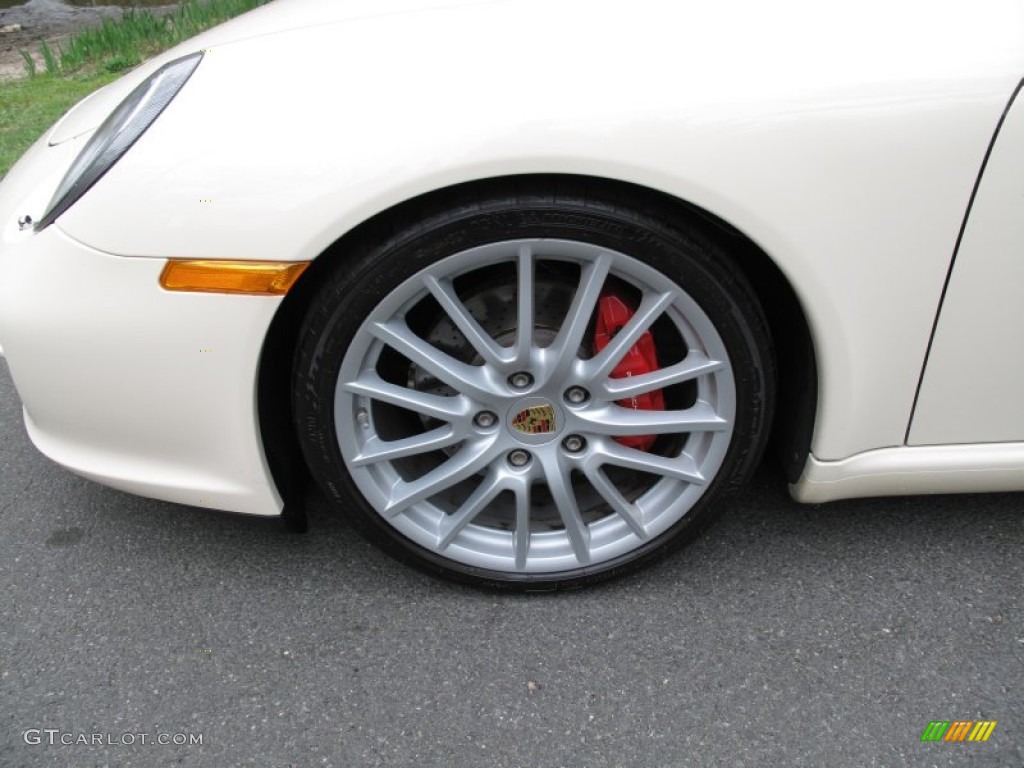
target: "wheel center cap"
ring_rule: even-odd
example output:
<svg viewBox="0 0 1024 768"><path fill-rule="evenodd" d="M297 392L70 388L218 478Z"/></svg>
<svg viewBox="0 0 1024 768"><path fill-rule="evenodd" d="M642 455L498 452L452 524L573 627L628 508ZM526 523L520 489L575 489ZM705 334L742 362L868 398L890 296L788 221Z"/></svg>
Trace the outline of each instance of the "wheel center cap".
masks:
<svg viewBox="0 0 1024 768"><path fill-rule="evenodd" d="M518 442L534 445L547 443L555 439L564 427L564 416L560 408L552 401L543 397L530 397L519 401L510 409L506 422L509 431Z"/></svg>

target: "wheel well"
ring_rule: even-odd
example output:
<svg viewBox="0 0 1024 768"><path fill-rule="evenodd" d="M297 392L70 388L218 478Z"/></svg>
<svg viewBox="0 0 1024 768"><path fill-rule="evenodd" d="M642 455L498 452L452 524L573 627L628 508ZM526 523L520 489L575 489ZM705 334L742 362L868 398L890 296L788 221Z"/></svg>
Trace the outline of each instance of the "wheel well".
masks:
<svg viewBox="0 0 1024 768"><path fill-rule="evenodd" d="M292 423L291 385L294 351L304 313L325 272L355 246L387 237L397 222L405 222L457 204L473 205L482 195L535 193L542 188L558 195L598 196L623 205L639 206L645 212L655 211L715 237L734 257L757 294L766 315L775 348L779 374L778 397L770 447L788 482L796 482L809 453L817 400L817 368L811 335L805 314L791 285L770 257L755 242L723 220L698 207L664 193L630 183L600 178L560 175L531 175L485 179L437 190L399 204L380 213L342 236L315 260L284 299L271 324L263 348L258 372L257 407L263 445L271 473L285 503L285 519L291 528L302 530L306 527L301 496L308 476Z"/></svg>

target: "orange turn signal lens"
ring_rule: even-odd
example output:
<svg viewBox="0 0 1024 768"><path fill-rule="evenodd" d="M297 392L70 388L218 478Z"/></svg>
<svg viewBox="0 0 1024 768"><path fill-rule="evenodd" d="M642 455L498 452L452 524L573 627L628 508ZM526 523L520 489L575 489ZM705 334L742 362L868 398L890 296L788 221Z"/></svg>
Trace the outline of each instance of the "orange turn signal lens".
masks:
<svg viewBox="0 0 1024 768"><path fill-rule="evenodd" d="M309 262L228 261L217 260L168 260L160 278L160 285L168 291L205 292L257 295L285 295L307 267Z"/></svg>

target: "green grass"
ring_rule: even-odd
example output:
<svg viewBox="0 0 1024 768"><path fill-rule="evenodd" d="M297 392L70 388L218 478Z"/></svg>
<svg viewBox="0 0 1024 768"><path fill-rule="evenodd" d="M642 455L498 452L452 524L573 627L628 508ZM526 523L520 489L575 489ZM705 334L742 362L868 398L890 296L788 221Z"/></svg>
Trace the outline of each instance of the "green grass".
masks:
<svg viewBox="0 0 1024 768"><path fill-rule="evenodd" d="M267 2L269 0L183 0L172 13L159 18L147 9L128 9L120 20L106 20L100 26L83 30L65 41L56 50L43 42L37 50L43 62L41 66L26 52L22 52L26 71L26 79L0 82L0 178L4 175L17 158L66 110L89 93L116 78L118 74L202 31Z"/></svg>
<svg viewBox="0 0 1024 768"><path fill-rule="evenodd" d="M40 50L47 74L76 72L84 68L105 69L109 71L120 71L134 66L151 56L226 20L266 3L268 0L183 0L172 13L158 17L148 9L127 9L119 20L105 19L100 26L83 30L65 42L55 52L42 43Z"/></svg>
<svg viewBox="0 0 1024 768"><path fill-rule="evenodd" d="M39 77L0 83L0 176L4 175L17 158L51 125L68 109L89 93L116 78L116 74L105 72L95 72L66 77Z"/></svg>

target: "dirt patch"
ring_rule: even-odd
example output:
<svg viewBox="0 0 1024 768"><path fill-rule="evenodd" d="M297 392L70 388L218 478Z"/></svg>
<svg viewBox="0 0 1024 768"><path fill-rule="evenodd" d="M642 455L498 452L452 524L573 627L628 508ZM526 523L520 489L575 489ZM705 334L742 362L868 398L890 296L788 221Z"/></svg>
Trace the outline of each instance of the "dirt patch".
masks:
<svg viewBox="0 0 1024 768"><path fill-rule="evenodd" d="M38 67L43 68L42 58L38 51L40 41L45 41L53 48L72 34L85 27L100 25L105 18L120 18L124 10L115 6L72 7L55 0L30 0L22 5L0 9L0 79L8 79L26 76L25 64L20 51L28 51L37 62ZM158 15L168 13L174 9L174 4L148 9Z"/></svg>

